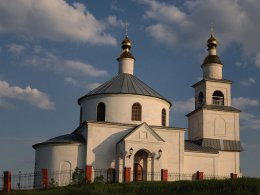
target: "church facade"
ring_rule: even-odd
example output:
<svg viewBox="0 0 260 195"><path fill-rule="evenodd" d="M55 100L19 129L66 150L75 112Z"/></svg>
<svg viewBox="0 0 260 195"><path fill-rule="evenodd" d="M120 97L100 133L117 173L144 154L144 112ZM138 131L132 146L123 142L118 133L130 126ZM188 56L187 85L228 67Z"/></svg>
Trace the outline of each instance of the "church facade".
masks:
<svg viewBox="0 0 260 195"><path fill-rule="evenodd" d="M169 118L171 102L133 75L135 58L130 52L132 44L127 35L122 43L122 53L118 58L119 74L77 100L80 107L80 124L72 133L56 137L41 143L33 145L35 152L35 173L46 167L49 172L60 171L68 171L72 173L76 167L83 169L87 166L91 172L92 182L96 176L93 170L97 169L114 170L116 174L114 180L118 182L124 181L126 168L130 173L130 181L139 180L158 180L152 175L166 169L168 173L183 174L193 174L198 171L214 176L235 174L240 175L240 153L242 149L240 142L239 118L240 110L231 107L231 81L222 78L223 65L216 53L217 41L212 35L207 42L208 54L201 66L203 73L202 80L194 84L195 110L188 114L188 141L184 136L186 129L169 126ZM56 182L60 182L60 178L55 178Z"/></svg>

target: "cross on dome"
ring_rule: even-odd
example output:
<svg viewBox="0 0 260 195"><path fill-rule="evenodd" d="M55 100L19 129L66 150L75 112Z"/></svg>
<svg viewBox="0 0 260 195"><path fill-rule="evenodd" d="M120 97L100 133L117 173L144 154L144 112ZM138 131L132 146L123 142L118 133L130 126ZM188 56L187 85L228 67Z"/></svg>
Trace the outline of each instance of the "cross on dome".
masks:
<svg viewBox="0 0 260 195"><path fill-rule="evenodd" d="M217 46L217 41L215 37L213 35L214 28L213 23L212 21L210 26L211 36L210 37L207 41L207 45L209 49L216 48Z"/></svg>
<svg viewBox="0 0 260 195"><path fill-rule="evenodd" d="M128 23L129 22L125 21L125 35L127 38L128 34Z"/></svg>

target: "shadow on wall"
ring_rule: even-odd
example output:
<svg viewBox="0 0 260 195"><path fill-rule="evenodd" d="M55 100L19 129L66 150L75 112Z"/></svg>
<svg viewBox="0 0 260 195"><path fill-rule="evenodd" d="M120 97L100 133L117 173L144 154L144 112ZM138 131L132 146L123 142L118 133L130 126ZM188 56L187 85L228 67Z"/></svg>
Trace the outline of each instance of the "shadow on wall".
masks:
<svg viewBox="0 0 260 195"><path fill-rule="evenodd" d="M93 163L93 167L98 169L111 168L115 168L116 158L116 145L125 135L129 133L132 129L127 129L124 131L112 134L101 142L98 146L93 149L93 152L95 156L95 159ZM114 162L114 166L113 164Z"/></svg>
<svg viewBox="0 0 260 195"><path fill-rule="evenodd" d="M80 169L85 169L86 161L86 144L80 144L78 148L77 161L77 167L82 168Z"/></svg>

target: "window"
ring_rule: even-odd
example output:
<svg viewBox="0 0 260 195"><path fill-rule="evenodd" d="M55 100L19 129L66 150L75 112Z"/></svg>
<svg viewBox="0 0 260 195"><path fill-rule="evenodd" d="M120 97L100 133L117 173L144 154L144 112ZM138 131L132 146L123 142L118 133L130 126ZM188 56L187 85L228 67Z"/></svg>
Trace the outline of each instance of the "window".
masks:
<svg viewBox="0 0 260 195"><path fill-rule="evenodd" d="M80 125L83 121L83 109L84 108L80 107Z"/></svg>
<svg viewBox="0 0 260 195"><path fill-rule="evenodd" d="M162 112L162 126L166 126L166 111L163 107Z"/></svg>
<svg viewBox="0 0 260 195"><path fill-rule="evenodd" d="M204 100L204 96L202 92L200 92L198 96L198 104L201 105L203 104Z"/></svg>
<svg viewBox="0 0 260 195"><path fill-rule="evenodd" d="M105 104L102 102L98 104L97 109L97 121L105 121Z"/></svg>
<svg viewBox="0 0 260 195"><path fill-rule="evenodd" d="M132 121L141 121L142 108L140 104L141 103L134 103L132 107Z"/></svg>
<svg viewBox="0 0 260 195"><path fill-rule="evenodd" d="M212 104L217 105L224 105L224 96L222 92L220 91L216 91L213 93L212 100Z"/></svg>

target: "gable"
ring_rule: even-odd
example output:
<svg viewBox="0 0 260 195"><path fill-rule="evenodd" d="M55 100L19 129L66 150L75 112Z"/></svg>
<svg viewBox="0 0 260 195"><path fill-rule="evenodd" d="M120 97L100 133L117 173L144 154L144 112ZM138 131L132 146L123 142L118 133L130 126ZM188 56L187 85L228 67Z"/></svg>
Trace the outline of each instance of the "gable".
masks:
<svg viewBox="0 0 260 195"><path fill-rule="evenodd" d="M128 141L146 142L165 142L152 128L147 125L147 123L142 123L142 124L133 129L132 131L123 138L123 140Z"/></svg>

